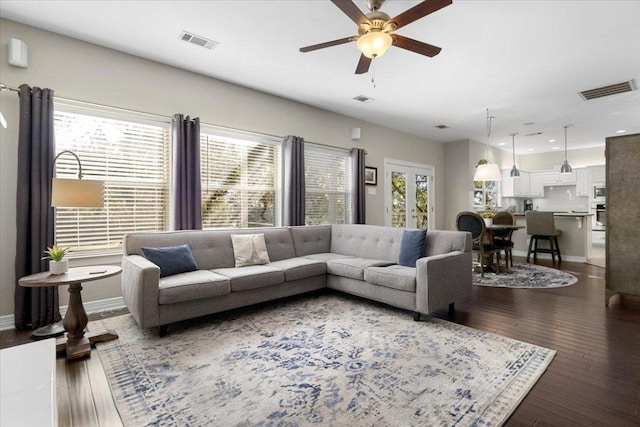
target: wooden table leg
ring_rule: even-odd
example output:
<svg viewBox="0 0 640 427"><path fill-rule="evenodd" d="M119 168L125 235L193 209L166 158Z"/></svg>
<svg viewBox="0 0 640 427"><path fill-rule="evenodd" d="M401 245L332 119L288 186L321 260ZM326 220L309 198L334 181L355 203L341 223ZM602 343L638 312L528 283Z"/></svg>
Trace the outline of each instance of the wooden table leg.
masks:
<svg viewBox="0 0 640 427"><path fill-rule="evenodd" d="M102 342L117 339L118 335L111 331L100 331L85 333L85 329L88 323L88 318L82 302L81 293L82 288L81 283L71 283L69 287L70 298L68 308L63 321L64 328L67 332L65 337L58 338L56 342L56 350L59 352L65 350L67 360L74 359L90 356L91 350L91 346L97 342Z"/></svg>

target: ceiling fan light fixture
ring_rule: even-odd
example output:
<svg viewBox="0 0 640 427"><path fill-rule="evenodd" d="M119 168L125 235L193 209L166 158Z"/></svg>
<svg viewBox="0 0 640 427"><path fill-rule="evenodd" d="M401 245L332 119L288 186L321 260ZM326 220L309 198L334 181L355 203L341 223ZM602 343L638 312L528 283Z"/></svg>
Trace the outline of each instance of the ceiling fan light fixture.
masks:
<svg viewBox="0 0 640 427"><path fill-rule="evenodd" d="M392 37L388 34L381 31L371 31L359 37L357 44L358 49L362 52L363 55L369 58L378 58L384 54L392 44Z"/></svg>

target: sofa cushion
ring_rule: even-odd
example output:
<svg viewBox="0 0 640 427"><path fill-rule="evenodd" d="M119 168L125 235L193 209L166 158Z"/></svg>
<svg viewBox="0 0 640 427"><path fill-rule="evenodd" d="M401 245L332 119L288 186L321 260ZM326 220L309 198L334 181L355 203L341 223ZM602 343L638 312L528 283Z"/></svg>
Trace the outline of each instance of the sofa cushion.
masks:
<svg viewBox="0 0 640 427"><path fill-rule="evenodd" d="M170 304L225 295L230 293L230 282L228 278L210 271L204 270L196 270L198 271L187 272L169 276L160 279L159 284L159 304Z"/></svg>
<svg viewBox="0 0 640 427"><path fill-rule="evenodd" d="M300 257L272 262L269 266L284 270L285 276L285 281L292 281L314 276L325 274L327 269L326 266L326 262L318 260L313 260L301 257Z"/></svg>
<svg viewBox="0 0 640 427"><path fill-rule="evenodd" d="M235 267L241 267L245 266L267 264L270 262L264 238L264 234L245 234L243 235L231 235L232 242L235 260Z"/></svg>
<svg viewBox="0 0 640 427"><path fill-rule="evenodd" d="M364 280L370 283L403 291L412 292L416 292L416 268L409 267L398 265L390 265L392 266L380 267L370 267L364 270Z"/></svg>
<svg viewBox="0 0 640 427"><path fill-rule="evenodd" d="M330 252L331 238L331 225L326 225L324 226L298 226L290 228L295 250L297 256L304 256L312 254Z"/></svg>
<svg viewBox="0 0 640 427"><path fill-rule="evenodd" d="M238 268L223 268L212 270L215 273L220 274L229 278L232 292L243 291L265 287L279 284L285 281L284 270L265 265L255 265Z"/></svg>
<svg viewBox="0 0 640 427"><path fill-rule="evenodd" d="M345 255L333 253L328 252L330 253L322 253L312 254L304 256L304 258L313 260L326 261L336 259L355 258L352 256Z"/></svg>
<svg viewBox="0 0 640 427"><path fill-rule="evenodd" d="M392 264L391 262L383 260L368 259L355 257L345 258L327 260L327 272L334 275L351 278L359 280L364 280L364 272L366 268L377 266L386 266Z"/></svg>
<svg viewBox="0 0 640 427"><path fill-rule="evenodd" d="M145 257L160 268L160 278L186 272L198 271L198 267L194 259L190 248L188 244L178 245L180 246L156 247L142 247L141 249Z"/></svg>
<svg viewBox="0 0 640 427"><path fill-rule="evenodd" d="M404 230L401 241L399 253L398 264L408 267L415 267L418 259L424 256L425 244L426 229L421 229L419 230Z"/></svg>
<svg viewBox="0 0 640 427"><path fill-rule="evenodd" d="M385 260L395 263L397 262L403 229L390 227L356 224L332 224L332 230L330 252L370 259Z"/></svg>

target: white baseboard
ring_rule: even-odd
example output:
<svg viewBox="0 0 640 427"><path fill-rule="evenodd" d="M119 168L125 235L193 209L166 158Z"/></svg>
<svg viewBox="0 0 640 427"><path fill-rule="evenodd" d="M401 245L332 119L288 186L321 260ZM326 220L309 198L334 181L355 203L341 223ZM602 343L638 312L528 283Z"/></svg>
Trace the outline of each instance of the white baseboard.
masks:
<svg viewBox="0 0 640 427"><path fill-rule="evenodd" d="M116 297L93 301L83 303L85 310L88 314L109 310L114 310L122 308L125 306L123 299L123 297ZM14 328L14 314L10 315L0 316L0 330L8 330ZM60 309L61 314L64 318L68 306L62 306Z"/></svg>
<svg viewBox="0 0 640 427"><path fill-rule="evenodd" d="M582 263L587 263L586 257L568 256L561 254L563 262L564 261ZM519 251L513 250L512 252L514 256L519 256L527 258L527 251ZM552 260L551 254L539 253L537 256L537 258L547 259ZM530 259L533 259L533 254L531 254Z"/></svg>

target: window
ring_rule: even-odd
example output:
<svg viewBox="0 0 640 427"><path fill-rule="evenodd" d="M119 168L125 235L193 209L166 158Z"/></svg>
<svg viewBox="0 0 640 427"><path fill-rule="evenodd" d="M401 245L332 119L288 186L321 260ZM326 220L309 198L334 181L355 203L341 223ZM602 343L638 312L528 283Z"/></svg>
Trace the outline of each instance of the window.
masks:
<svg viewBox="0 0 640 427"><path fill-rule="evenodd" d="M169 125L151 125L129 120L116 120L108 118L56 111L54 115L54 125L56 153L69 149L80 158L84 178L105 181L104 208L57 208L55 218L55 239L57 245L72 248L71 256L98 255L121 253L123 236L128 233L142 231L160 231L166 229L168 205L168 173ZM63 154L56 162L55 175L60 178L76 178L78 173L77 163L73 155Z"/></svg>
<svg viewBox="0 0 640 427"><path fill-rule="evenodd" d="M351 159L349 150L334 149L322 147L309 143L305 143L305 184L306 188L305 205L305 224L310 225L333 224L347 224L352 222L351 207Z"/></svg>
<svg viewBox="0 0 640 427"><path fill-rule="evenodd" d="M280 147L279 142L253 137L245 137L239 133L237 138L202 132L201 136L202 216L204 229L221 228L262 227L279 225L279 169Z"/></svg>
<svg viewBox="0 0 640 427"><path fill-rule="evenodd" d="M495 181L474 181L474 198L473 202L475 210L490 209L495 208L498 204L498 183ZM480 160L477 165L486 164L487 160Z"/></svg>

